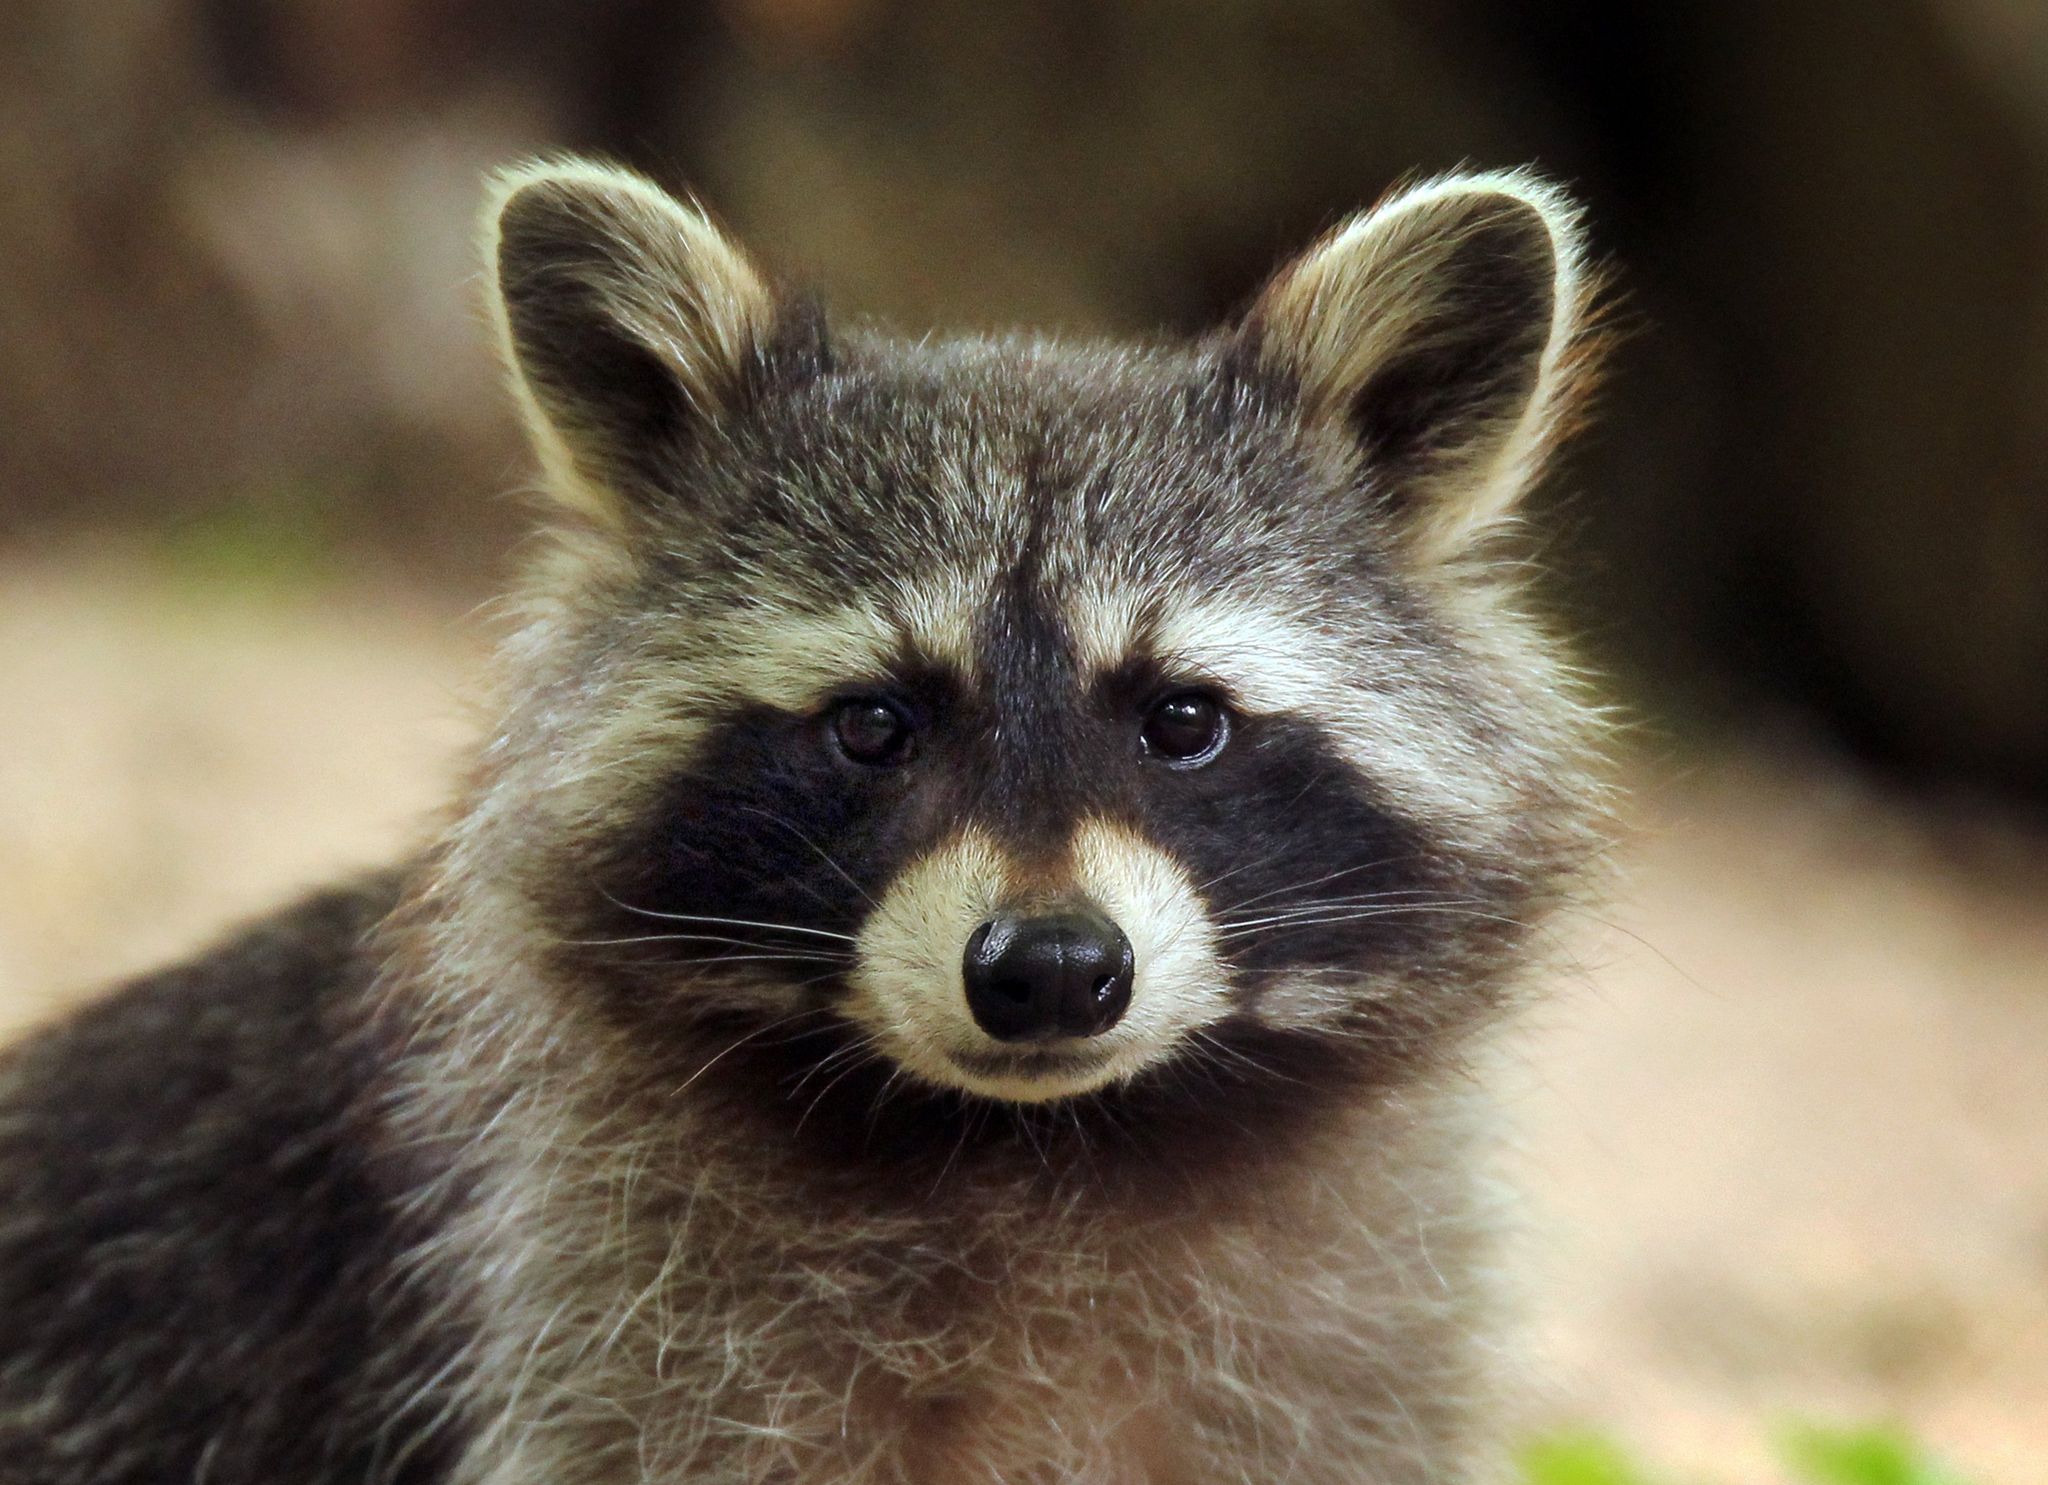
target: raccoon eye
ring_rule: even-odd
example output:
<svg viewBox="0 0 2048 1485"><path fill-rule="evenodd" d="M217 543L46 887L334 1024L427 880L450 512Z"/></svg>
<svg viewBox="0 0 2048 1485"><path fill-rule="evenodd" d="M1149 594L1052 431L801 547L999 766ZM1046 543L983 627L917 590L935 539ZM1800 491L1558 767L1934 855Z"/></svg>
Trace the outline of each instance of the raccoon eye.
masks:
<svg viewBox="0 0 2048 1485"><path fill-rule="evenodd" d="M877 767L897 764L908 758L915 733L909 720L896 706L885 700L870 697L853 699L840 703L832 713L831 722L834 739L847 757L858 763Z"/></svg>
<svg viewBox="0 0 2048 1485"><path fill-rule="evenodd" d="M1203 691L1186 691L1169 694L1154 703L1141 728L1141 740L1149 753L1175 765L1188 766L1206 764L1221 752L1229 737L1229 714L1219 700Z"/></svg>

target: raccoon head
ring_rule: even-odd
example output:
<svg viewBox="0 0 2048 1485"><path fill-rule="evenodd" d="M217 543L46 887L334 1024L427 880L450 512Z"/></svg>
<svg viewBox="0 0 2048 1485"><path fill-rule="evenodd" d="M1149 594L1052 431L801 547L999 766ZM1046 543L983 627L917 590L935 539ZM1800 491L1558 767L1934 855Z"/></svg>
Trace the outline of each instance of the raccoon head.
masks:
<svg viewBox="0 0 2048 1485"><path fill-rule="evenodd" d="M874 1096L936 1088L1011 1103L1108 1098L1189 1075L1250 1085L1307 1066L1386 1076L1438 1054L1498 1001L1588 840L1584 715L1542 638L1519 615L1487 538L1531 481L1574 402L1587 289L1573 211L1553 189L1516 172L1446 178L1411 188L1345 224L1274 278L1239 323L1194 346L1138 348L1020 339L906 340L828 325L812 303L778 292L700 212L619 170L566 163L503 177L489 217L500 326L515 387L578 555L544 577L513 717L496 749L497 871L537 928L553 981L596 1004L651 1055L788 1042L805 1048L779 1075L793 1098L866 1061L884 1072Z"/></svg>

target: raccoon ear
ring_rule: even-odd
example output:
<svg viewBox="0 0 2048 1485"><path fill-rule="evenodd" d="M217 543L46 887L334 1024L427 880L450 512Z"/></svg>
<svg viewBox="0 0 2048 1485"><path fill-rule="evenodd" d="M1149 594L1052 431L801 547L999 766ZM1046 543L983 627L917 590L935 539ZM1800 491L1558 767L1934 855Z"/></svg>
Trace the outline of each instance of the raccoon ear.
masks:
<svg viewBox="0 0 2048 1485"><path fill-rule="evenodd" d="M1269 282L1238 331L1232 354L1297 388L1305 416L1341 425L1359 443L1372 486L1403 525L1415 550L1426 561L1452 556L1510 507L1533 480L1571 411L1586 358L1578 353L1588 289L1576 209L1560 192L1524 172L1450 176L1406 189L1340 227Z"/></svg>
<svg viewBox="0 0 2048 1485"><path fill-rule="evenodd" d="M814 361L824 355L822 323L814 312L784 316L765 280L703 214L631 172L577 160L520 166L495 177L485 220L486 250L495 281L494 306L504 352L534 445L559 498L613 523L627 506L660 489L663 470L704 428L737 411L798 339Z"/></svg>

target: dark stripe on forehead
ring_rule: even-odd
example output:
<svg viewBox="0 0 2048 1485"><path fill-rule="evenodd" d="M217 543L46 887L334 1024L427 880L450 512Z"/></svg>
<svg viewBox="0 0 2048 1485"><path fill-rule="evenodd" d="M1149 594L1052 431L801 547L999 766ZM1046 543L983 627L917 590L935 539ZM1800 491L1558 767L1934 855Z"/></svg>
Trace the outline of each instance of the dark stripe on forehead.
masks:
<svg viewBox="0 0 2048 1485"><path fill-rule="evenodd" d="M1025 857L1063 850L1082 814L1105 805L1104 735L1086 707L1076 650L1052 600L1037 580L1043 522L1034 523L1031 547L999 584L976 639L977 681L973 706L981 724L977 736L989 786L980 794L978 816L1003 843Z"/></svg>

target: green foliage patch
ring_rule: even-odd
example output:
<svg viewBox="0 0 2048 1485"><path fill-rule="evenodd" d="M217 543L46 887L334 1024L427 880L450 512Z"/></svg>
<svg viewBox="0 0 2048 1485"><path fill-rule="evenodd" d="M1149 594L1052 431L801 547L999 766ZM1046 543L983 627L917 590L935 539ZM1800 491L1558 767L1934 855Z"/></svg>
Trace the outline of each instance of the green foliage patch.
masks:
<svg viewBox="0 0 2048 1485"><path fill-rule="evenodd" d="M1798 1421L1776 1431L1777 1450L1791 1476L1805 1485L1974 1485L1937 1460L1905 1431L1892 1427L1841 1428ZM1522 1485L1709 1485L1706 1481L1683 1480L1639 1463L1626 1447L1609 1436L1588 1430L1557 1433L1532 1441L1521 1450L1519 1461Z"/></svg>

